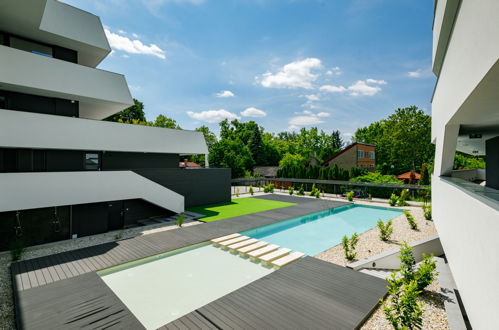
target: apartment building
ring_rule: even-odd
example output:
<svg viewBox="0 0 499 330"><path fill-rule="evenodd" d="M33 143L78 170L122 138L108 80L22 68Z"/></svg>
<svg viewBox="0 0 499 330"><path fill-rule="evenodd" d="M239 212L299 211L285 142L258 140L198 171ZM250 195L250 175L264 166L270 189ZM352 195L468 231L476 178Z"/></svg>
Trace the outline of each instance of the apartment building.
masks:
<svg viewBox="0 0 499 330"><path fill-rule="evenodd" d="M468 1L464 0L437 0L435 4L435 13L433 29L433 71L437 77L432 103L432 139L436 147L436 154L432 185L433 218L460 296L472 327L478 329L495 329L499 321L499 246L498 240L499 228L499 21L499 0ZM453 171L453 166L456 151L486 157L486 170Z"/></svg>
<svg viewBox="0 0 499 330"><path fill-rule="evenodd" d="M95 68L111 51L99 17L55 0L3 0L0 4L0 237L0 250L8 249L12 241L19 240L31 245L101 233L137 225L138 220L183 212L186 206L230 201L230 169L179 168L180 156L208 153L203 133L116 123L101 120L132 105L132 99L124 75Z"/></svg>

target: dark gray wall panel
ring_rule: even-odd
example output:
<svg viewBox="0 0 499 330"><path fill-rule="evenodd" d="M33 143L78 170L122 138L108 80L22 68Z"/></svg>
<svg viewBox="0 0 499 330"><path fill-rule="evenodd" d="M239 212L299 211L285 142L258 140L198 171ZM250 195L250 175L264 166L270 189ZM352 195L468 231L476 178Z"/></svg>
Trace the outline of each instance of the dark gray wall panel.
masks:
<svg viewBox="0 0 499 330"><path fill-rule="evenodd" d="M102 156L102 170L123 170L147 168L178 168L179 164L179 158L178 154L147 153L117 152L105 152Z"/></svg>
<svg viewBox="0 0 499 330"><path fill-rule="evenodd" d="M72 206L72 234L77 234L78 237L92 235L107 232L108 224L108 205L107 201L102 203L81 204Z"/></svg>
<svg viewBox="0 0 499 330"><path fill-rule="evenodd" d="M486 141L486 186L496 189L499 189L499 136L494 138L493 138Z"/></svg>
<svg viewBox="0 0 499 330"><path fill-rule="evenodd" d="M224 202L229 202L231 199L231 174L230 169L222 169L214 168L212 169L145 169L133 170L137 173L151 180L184 196L186 207Z"/></svg>

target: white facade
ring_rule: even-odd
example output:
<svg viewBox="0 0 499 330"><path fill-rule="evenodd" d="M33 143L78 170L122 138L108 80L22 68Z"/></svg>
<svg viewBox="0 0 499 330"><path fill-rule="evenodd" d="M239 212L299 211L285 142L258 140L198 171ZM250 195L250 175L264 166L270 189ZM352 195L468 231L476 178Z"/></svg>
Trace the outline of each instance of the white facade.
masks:
<svg viewBox="0 0 499 330"><path fill-rule="evenodd" d="M464 175L452 171L456 150L478 155L485 154L485 140L499 135L499 0L437 0L435 10L435 20L433 28L433 71L438 77L432 102L432 139L436 146L434 174L432 180L433 216L448 261L472 327L476 329L495 329L499 323L499 248L499 191L463 179L479 179L483 177ZM499 172L499 167L486 168L488 175ZM472 138L470 133L479 134L478 138Z"/></svg>
<svg viewBox="0 0 499 330"><path fill-rule="evenodd" d="M50 169L35 170L34 156L28 156L33 165L26 173L16 173L27 167L20 166L19 153L14 163L16 168L0 175L0 212L120 200L141 199L179 214L184 211L184 197L131 171L120 171L108 170L100 172L100 164L94 168L84 166L89 154L97 155L108 151L134 153L158 153L178 155L207 154L208 150L202 132L179 130L106 122L102 120L132 105L133 101L124 76L95 68L111 51L100 19L96 16L56 0L1 0L0 8L0 99L4 107L0 106L0 152L27 150L34 155L37 151L56 150L82 153L81 162L77 159L73 172L54 172ZM41 106L39 100L43 100L45 108L38 110Z"/></svg>

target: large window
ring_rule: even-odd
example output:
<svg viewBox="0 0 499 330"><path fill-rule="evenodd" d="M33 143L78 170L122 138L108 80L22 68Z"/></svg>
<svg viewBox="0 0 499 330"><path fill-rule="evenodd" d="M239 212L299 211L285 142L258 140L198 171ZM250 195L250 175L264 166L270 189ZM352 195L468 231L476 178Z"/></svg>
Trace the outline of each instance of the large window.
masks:
<svg viewBox="0 0 499 330"><path fill-rule="evenodd" d="M22 50L41 55L49 57L53 57L53 51L52 47L42 44L11 36L10 39L10 47Z"/></svg>
<svg viewBox="0 0 499 330"><path fill-rule="evenodd" d="M375 152L374 151L370 151L369 153L370 157L370 159L374 160L375 158Z"/></svg>
<svg viewBox="0 0 499 330"><path fill-rule="evenodd" d="M98 153L85 153L85 161L84 166L85 170L99 170L100 168L100 158Z"/></svg>
<svg viewBox="0 0 499 330"><path fill-rule="evenodd" d="M359 159L364 158L364 151L362 150L357 150L357 158Z"/></svg>

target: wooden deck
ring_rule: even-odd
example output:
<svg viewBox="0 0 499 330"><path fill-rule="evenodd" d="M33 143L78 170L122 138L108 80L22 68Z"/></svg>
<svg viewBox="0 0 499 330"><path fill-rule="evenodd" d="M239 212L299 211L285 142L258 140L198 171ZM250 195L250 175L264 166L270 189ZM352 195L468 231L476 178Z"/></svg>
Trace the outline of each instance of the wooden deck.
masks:
<svg viewBox="0 0 499 330"><path fill-rule="evenodd" d="M387 292L386 281L310 257L306 257L294 263L272 273L194 311L162 327L161 329L283 329L355 329L359 327Z"/></svg>
<svg viewBox="0 0 499 330"><path fill-rule="evenodd" d="M166 231L24 261L13 263L11 267L16 305L16 314L19 326L24 329L61 328L123 328L138 329L143 328L138 321L98 276L95 271L156 254L184 247L218 237L330 208L341 206L345 203L277 195L269 195L258 198L297 202L297 205L174 230ZM385 281L310 257L306 257L207 305L165 326L169 329L250 328L304 328L323 328L325 324L330 328L354 328L366 317L377 302L386 292Z"/></svg>

